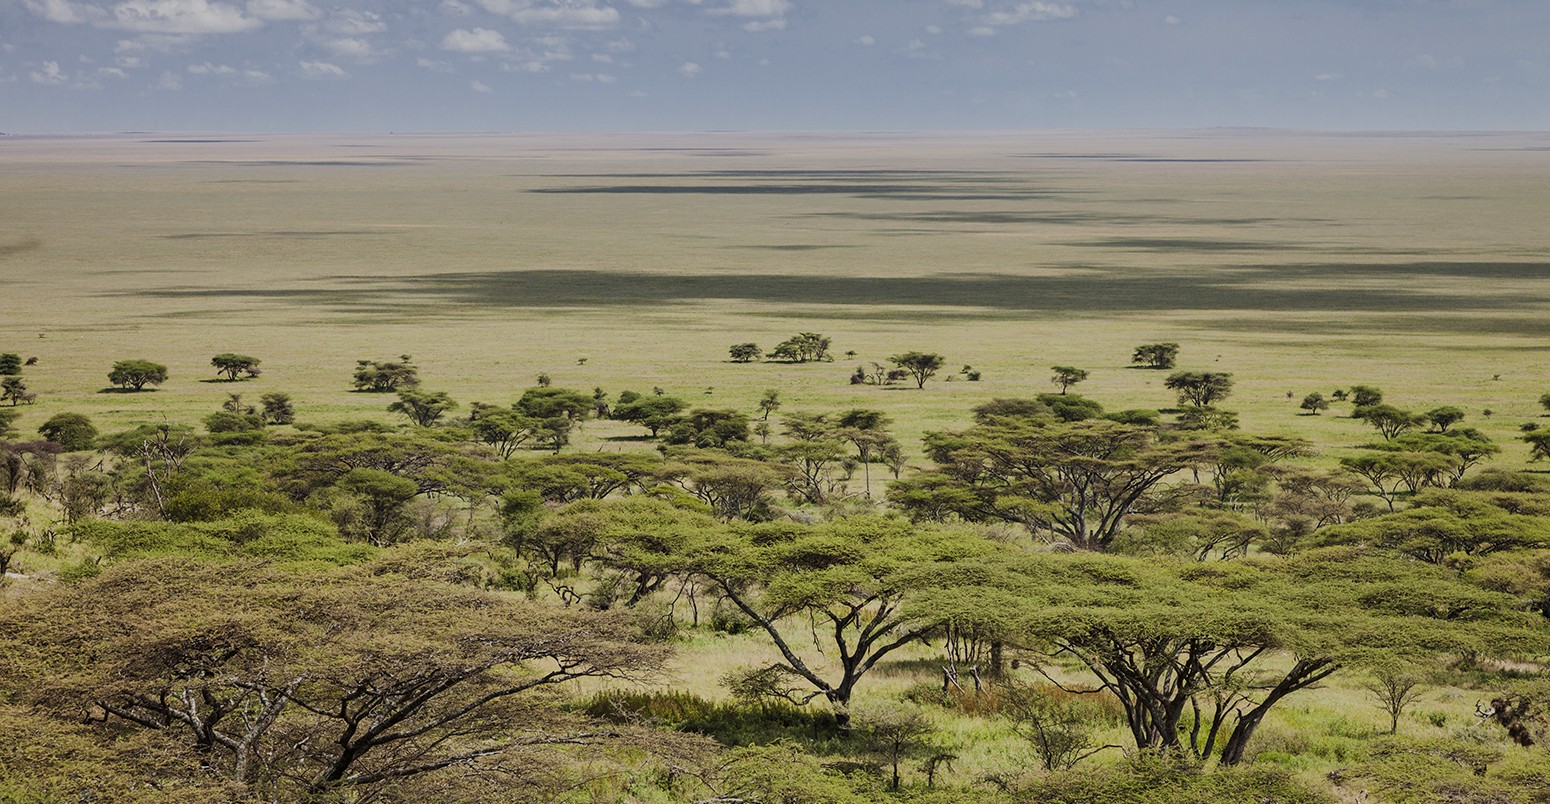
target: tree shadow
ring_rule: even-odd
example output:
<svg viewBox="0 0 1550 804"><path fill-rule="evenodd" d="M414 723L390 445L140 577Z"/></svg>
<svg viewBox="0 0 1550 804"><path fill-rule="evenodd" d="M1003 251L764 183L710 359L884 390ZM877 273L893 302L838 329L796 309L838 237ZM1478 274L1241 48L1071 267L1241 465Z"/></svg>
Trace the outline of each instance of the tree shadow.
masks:
<svg viewBox="0 0 1550 804"><path fill-rule="evenodd" d="M138 389L113 387L99 389L98 394L125 394L154 393L161 389L155 388L144 388Z"/></svg>

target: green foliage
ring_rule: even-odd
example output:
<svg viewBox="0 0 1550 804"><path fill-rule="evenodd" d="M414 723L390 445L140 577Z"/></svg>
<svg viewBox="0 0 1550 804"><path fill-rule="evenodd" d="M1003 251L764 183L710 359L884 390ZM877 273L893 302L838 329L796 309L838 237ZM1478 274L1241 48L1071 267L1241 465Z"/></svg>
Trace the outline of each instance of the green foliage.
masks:
<svg viewBox="0 0 1550 804"><path fill-rule="evenodd" d="M15 422L20 418L21 414L19 411L9 410L0 410L0 440L11 438L16 435Z"/></svg>
<svg viewBox="0 0 1550 804"><path fill-rule="evenodd" d="M211 360L212 366L216 368L219 375L224 376L228 382L234 382L241 378L253 378L258 376L262 373L259 367L261 360L250 356L231 353L225 353L214 356Z"/></svg>
<svg viewBox="0 0 1550 804"><path fill-rule="evenodd" d="M7 401L13 407L19 404L32 404L36 398L36 394L29 392L26 384L20 377L10 376L0 380L0 401Z"/></svg>
<svg viewBox="0 0 1550 804"><path fill-rule="evenodd" d="M142 391L146 385L160 385L168 379L168 368L164 365L141 359L116 361L108 376L111 384L133 391Z"/></svg>
<svg viewBox="0 0 1550 804"><path fill-rule="evenodd" d="M358 360L353 376L354 387L360 391L379 393L388 393L403 389L414 388L419 385L418 370L410 361L409 356L405 355L398 361L382 361Z"/></svg>
<svg viewBox="0 0 1550 804"><path fill-rule="evenodd" d="M72 530L74 537L96 548L107 560L116 561L162 557L201 557L215 559L246 557L273 559L293 565L346 565L362 563L375 553L369 546L346 543L333 525L310 515L292 514L271 515L248 509L211 522L118 522L95 520L75 525Z"/></svg>
<svg viewBox="0 0 1550 804"><path fill-rule="evenodd" d="M1089 371L1069 366L1052 366L1052 373L1051 382L1060 387L1060 393L1065 394L1070 386L1080 383L1088 379Z"/></svg>
<svg viewBox="0 0 1550 804"><path fill-rule="evenodd" d="M1380 404L1384 398L1381 389L1365 385L1353 385L1349 391L1351 400L1356 408L1372 406Z"/></svg>
<svg viewBox="0 0 1550 804"><path fill-rule="evenodd" d="M595 694L576 705L578 711L591 717L619 724L646 722L659 727L708 736L727 747L761 746L788 741L810 740L816 735L829 740L838 732L832 713L803 709L785 702L735 703L716 702L685 692L611 691Z"/></svg>
<svg viewBox="0 0 1550 804"><path fill-rule="evenodd" d="M1225 372L1206 372L1180 371L1167 376L1164 386L1176 392L1181 406L1186 404L1198 407L1210 407L1230 395L1233 385L1232 374Z"/></svg>
<svg viewBox="0 0 1550 804"><path fill-rule="evenodd" d="M1530 446L1530 460L1535 462L1543 460L1550 460L1550 430L1526 433L1520 439Z"/></svg>
<svg viewBox="0 0 1550 804"><path fill-rule="evenodd" d="M409 418L414 425L422 427L430 427L435 425L447 411L454 409L459 405L445 392L429 392L412 389L401 389L397 391L398 400L387 407L390 412L402 413Z"/></svg>
<svg viewBox="0 0 1550 804"><path fill-rule="evenodd" d="M1456 406L1442 406L1431 410L1422 415L1439 433L1446 433L1450 427L1464 419L1466 415L1463 409Z"/></svg>
<svg viewBox="0 0 1550 804"><path fill-rule="evenodd" d="M937 373L945 364L945 358L939 354L910 351L889 357L889 361L902 370L907 372L917 383L918 388L923 388L925 382Z"/></svg>
<svg viewBox="0 0 1550 804"><path fill-rule="evenodd" d="M1387 440L1391 440L1418 427L1426 421L1424 417L1388 404L1373 404L1358 407L1352 412L1352 417L1366 422L1377 430Z"/></svg>
<svg viewBox="0 0 1550 804"><path fill-rule="evenodd" d="M1180 347L1178 343L1157 343L1138 346L1134 351L1131 360L1132 364L1141 365L1153 369L1169 369L1175 366Z"/></svg>
<svg viewBox="0 0 1550 804"><path fill-rule="evenodd" d="M295 422L295 413L291 398L288 394L280 392L262 394L260 414L265 423L271 425L287 425Z"/></svg>
<svg viewBox="0 0 1550 804"><path fill-rule="evenodd" d="M80 451L92 448L99 433L86 415L75 413L60 413L53 416L38 428L38 432L46 439L62 446L67 451Z"/></svg>
<svg viewBox="0 0 1550 804"><path fill-rule="evenodd" d="M748 441L751 435L749 416L736 410L694 409L671 427L662 440L669 445L691 445L701 448L717 448Z"/></svg>
<svg viewBox="0 0 1550 804"><path fill-rule="evenodd" d="M1304 397L1300 405L1301 409L1309 412L1310 415L1317 415L1330 407L1330 402L1320 392L1313 392Z"/></svg>
<svg viewBox="0 0 1550 804"><path fill-rule="evenodd" d="M748 342L731 346L729 350L730 357L733 362L742 363L748 363L759 359L763 354L762 350L756 343Z"/></svg>
<svg viewBox="0 0 1550 804"><path fill-rule="evenodd" d="M647 428L650 432L651 437L655 438L662 429L671 427L681 420L681 413L688 406L683 400L676 397L655 394L643 395L629 391L622 392L612 411L612 417L617 420L635 423Z"/></svg>
<svg viewBox="0 0 1550 804"><path fill-rule="evenodd" d="M19 354L6 352L7 353L0 353L0 375L9 376L20 375L22 372L23 362Z"/></svg>
<svg viewBox="0 0 1550 804"><path fill-rule="evenodd" d="M793 336L782 342L768 352L768 360L797 363L818 362L831 362L833 358L829 351L832 339L818 333L804 332Z"/></svg>
<svg viewBox="0 0 1550 804"><path fill-rule="evenodd" d="M1398 552L1435 564L1455 562L1465 558L1486 556L1494 553L1550 546L1550 512L1520 513L1531 502L1515 495L1433 488L1416 497L1412 507L1400 512L1324 528L1313 535L1313 543L1321 545L1368 545Z"/></svg>
<svg viewBox="0 0 1550 804"><path fill-rule="evenodd" d="M1529 791L1542 786L1544 778L1550 774L1550 762L1536 756L1532 765L1504 763L1505 752L1498 747L1450 738L1402 738L1390 737L1372 744L1365 761L1341 774L1343 784L1348 777L1351 784L1364 787L1397 804L1428 804L1443 800L1468 804L1528 804L1542 800ZM1527 786L1514 785L1511 777L1533 767L1534 782Z"/></svg>
<svg viewBox="0 0 1550 804"><path fill-rule="evenodd" d="M1284 771L1267 767L1230 768L1207 772L1192 763L1144 754L1117 767L1061 773L1035 778L1022 785L1006 785L1018 800L1046 804L1240 804L1245 801L1260 804L1333 804L1334 799L1323 792L1309 789Z"/></svg>
<svg viewBox="0 0 1550 804"><path fill-rule="evenodd" d="M243 414L226 411L218 411L206 416L203 421L206 428L211 434L234 433L243 433L262 430L265 426L262 418L256 415Z"/></svg>

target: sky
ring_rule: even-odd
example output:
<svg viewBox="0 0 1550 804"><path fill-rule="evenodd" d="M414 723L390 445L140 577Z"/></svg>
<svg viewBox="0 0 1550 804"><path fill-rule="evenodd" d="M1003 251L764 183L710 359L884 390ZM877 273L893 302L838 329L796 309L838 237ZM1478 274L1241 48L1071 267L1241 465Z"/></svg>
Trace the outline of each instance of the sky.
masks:
<svg viewBox="0 0 1550 804"><path fill-rule="evenodd" d="M1369 130L1550 130L1550 0L0 0L0 132L185 131L860 131L1246 127Z"/></svg>

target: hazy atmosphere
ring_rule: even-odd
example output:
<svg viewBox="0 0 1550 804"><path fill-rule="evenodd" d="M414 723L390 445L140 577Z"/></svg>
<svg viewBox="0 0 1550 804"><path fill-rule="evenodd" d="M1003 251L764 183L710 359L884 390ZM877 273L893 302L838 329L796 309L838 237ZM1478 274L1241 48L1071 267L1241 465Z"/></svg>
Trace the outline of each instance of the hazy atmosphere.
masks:
<svg viewBox="0 0 1550 804"><path fill-rule="evenodd" d="M1550 5L1537 0L424 0L0 0L0 132L164 130L331 131L974 129L1247 126L1380 129L1528 129L1550 127L1550 56L1545 47Z"/></svg>

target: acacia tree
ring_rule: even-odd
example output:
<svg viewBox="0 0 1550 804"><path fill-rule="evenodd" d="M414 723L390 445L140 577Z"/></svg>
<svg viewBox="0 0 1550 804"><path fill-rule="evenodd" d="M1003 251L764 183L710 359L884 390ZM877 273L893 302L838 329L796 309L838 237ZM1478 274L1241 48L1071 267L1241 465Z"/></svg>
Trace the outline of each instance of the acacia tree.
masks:
<svg viewBox="0 0 1550 804"><path fill-rule="evenodd" d="M945 363L945 358L939 354L910 351L889 357L889 361L904 371L917 382L917 387L923 389L925 382L937 373Z"/></svg>
<svg viewBox="0 0 1550 804"><path fill-rule="evenodd" d="M0 353L0 376L11 376L22 374L23 363L22 359L18 353Z"/></svg>
<svg viewBox="0 0 1550 804"><path fill-rule="evenodd" d="M421 578L405 578L388 567L299 576L252 564L205 565L170 559L121 564L82 584L61 585L0 609L0 631L9 660L0 671L6 691L61 719L102 723L105 729L146 729L180 740L206 767L257 800L327 800L374 797L386 788L432 774L451 781L491 772L523 778L523 753L535 746L606 743L611 729L589 727L543 703L541 690L579 678L639 678L657 668L664 654L622 618L559 610Z"/></svg>
<svg viewBox="0 0 1550 804"><path fill-rule="evenodd" d="M159 385L168 379L168 370L166 366L146 360L122 360L115 363L108 376L111 383L116 386L137 392L143 390L146 385Z"/></svg>
<svg viewBox="0 0 1550 804"><path fill-rule="evenodd" d="M804 332L793 336L782 342L768 352L769 360L800 363L823 361L832 361L834 357L830 354L831 338L818 333Z"/></svg>
<svg viewBox="0 0 1550 804"><path fill-rule="evenodd" d="M288 394L280 392L262 394L260 414L266 424L277 425L292 424L295 420L295 412L291 398Z"/></svg>
<svg viewBox="0 0 1550 804"><path fill-rule="evenodd" d="M763 354L762 349L755 343L750 342L733 345L729 349L729 356L733 362L742 363L748 363L759 359Z"/></svg>
<svg viewBox="0 0 1550 804"><path fill-rule="evenodd" d="M402 389L397 392L398 400L387 407L389 411L405 414L415 425L422 427L430 427L435 425L447 411L457 408L457 403L445 392L429 392L410 389Z"/></svg>
<svg viewBox="0 0 1550 804"><path fill-rule="evenodd" d="M1112 692L1124 708L1126 725L1137 747L1205 759L1216 755L1225 766L1242 762L1258 725L1276 704L1344 669L1382 659L1411 658L1428 662L1461 651L1510 656L1543 641L1544 625L1521 610L1513 597L1484 591L1453 579L1450 573L1407 560L1344 550L1323 550L1292 558L1206 564L1083 554L1006 558L1008 571L985 573L987 588L920 595L914 605L969 613L961 598L997 601L980 611L1000 629L1017 634L1025 648L1084 666L1096 682L1096 689Z"/></svg>
<svg viewBox="0 0 1550 804"><path fill-rule="evenodd" d="M907 522L861 516L813 526L789 522L734 525L701 533L677 552L676 569L706 583L749 618L771 640L783 658L777 667L808 690L786 695L796 704L822 698L833 706L842 731L849 728L849 704L859 681L886 656L932 632L943 620L929 612L904 610L905 599L918 592L961 581L955 571L989 552L993 545L971 535L914 526ZM821 661L803 653L802 644L808 642L831 645L834 651Z"/></svg>
<svg viewBox="0 0 1550 804"><path fill-rule="evenodd" d="M358 360L353 377L354 387L359 391L378 393L394 392L402 388L416 388L419 384L417 369L411 362L410 356L402 355L399 361L382 361Z"/></svg>
<svg viewBox="0 0 1550 804"><path fill-rule="evenodd" d="M1166 378L1164 385L1177 393L1180 404L1188 404L1198 407L1210 407L1230 394L1233 386L1232 374L1225 372L1201 372L1179 371Z"/></svg>
<svg viewBox="0 0 1550 804"><path fill-rule="evenodd" d="M1317 415L1331 406L1329 400L1324 397L1322 393L1318 392L1313 392L1304 397L1300 405L1301 409L1309 412L1309 415Z"/></svg>
<svg viewBox="0 0 1550 804"><path fill-rule="evenodd" d="M99 433L88 417L82 414L65 412L54 415L38 428L38 432L48 441L58 444L67 451L80 451L92 448Z"/></svg>
<svg viewBox="0 0 1550 804"><path fill-rule="evenodd" d="M1164 440L1156 427L1128 425L1102 419L1059 424L1036 416L1025 418L990 418L983 424L960 433L936 433L927 435L927 452L938 469L890 485L889 501L917 518L934 519L952 514L972 521L1006 521L1021 524L1034 533L1067 540L1079 550L1105 550L1121 530L1129 513L1166 479L1180 471L1206 464L1221 446L1216 439Z"/></svg>
<svg viewBox="0 0 1550 804"><path fill-rule="evenodd" d="M1442 406L1424 413L1424 419L1432 425L1438 433L1446 433L1451 426L1463 420L1466 415L1462 408L1455 406Z"/></svg>
<svg viewBox="0 0 1550 804"><path fill-rule="evenodd" d="M1423 417L1391 405L1380 403L1357 407L1352 414L1353 418L1361 419L1373 427L1387 440L1391 440L1402 434L1414 430L1427 420Z"/></svg>
<svg viewBox="0 0 1550 804"><path fill-rule="evenodd" d="M1146 344L1136 347L1131 358L1132 364L1143 365L1148 368L1155 369L1169 369L1175 366L1180 347L1178 343L1166 343Z"/></svg>
<svg viewBox="0 0 1550 804"><path fill-rule="evenodd" d="M1066 394L1069 387L1084 381L1088 379L1089 371L1069 366L1052 366L1053 374L1050 381L1058 386L1061 394Z"/></svg>
<svg viewBox="0 0 1550 804"><path fill-rule="evenodd" d="M0 380L0 401L8 401L13 407L19 404L30 404L36 400L36 394L28 391L27 385L20 377L10 376Z"/></svg>
<svg viewBox="0 0 1550 804"><path fill-rule="evenodd" d="M224 353L215 356L211 359L211 363L217 370L219 374L225 376L227 381L234 382L238 380L240 375L249 378L258 377L262 371L258 367L262 360L249 356L230 353Z"/></svg>

